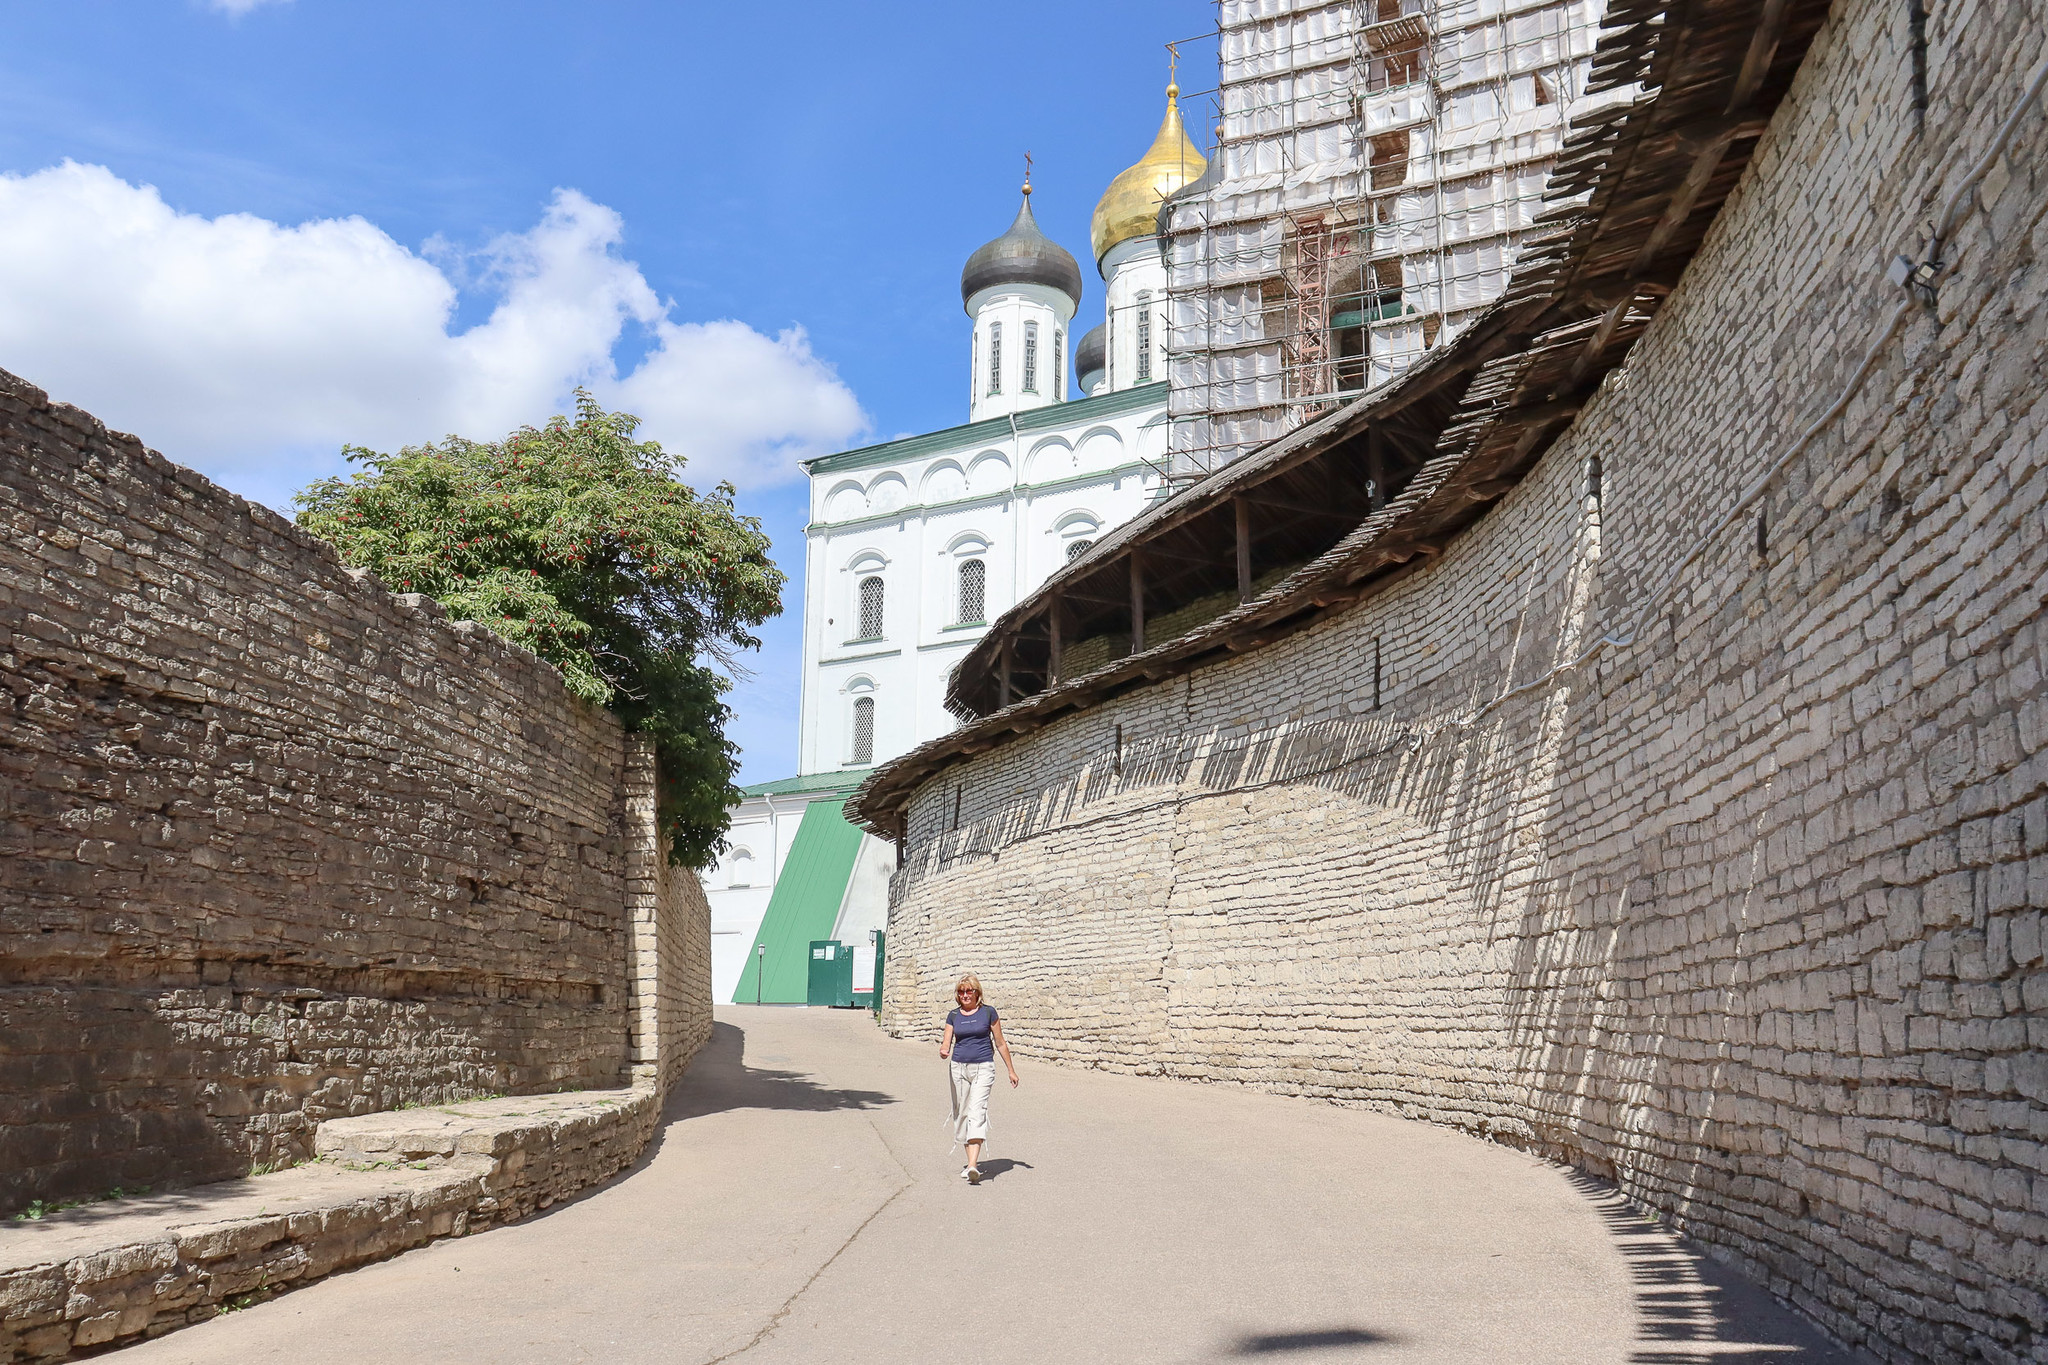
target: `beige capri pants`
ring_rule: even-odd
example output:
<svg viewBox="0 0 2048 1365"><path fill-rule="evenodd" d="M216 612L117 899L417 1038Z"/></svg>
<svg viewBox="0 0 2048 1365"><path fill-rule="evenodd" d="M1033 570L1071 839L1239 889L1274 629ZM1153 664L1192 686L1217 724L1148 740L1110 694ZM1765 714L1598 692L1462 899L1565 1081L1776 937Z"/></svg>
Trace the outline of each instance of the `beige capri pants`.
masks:
<svg viewBox="0 0 2048 1365"><path fill-rule="evenodd" d="M953 1131L956 1145L972 1141L986 1141L989 1129L989 1104L995 1072L993 1061L965 1063L954 1061L949 1063L951 1084Z"/></svg>

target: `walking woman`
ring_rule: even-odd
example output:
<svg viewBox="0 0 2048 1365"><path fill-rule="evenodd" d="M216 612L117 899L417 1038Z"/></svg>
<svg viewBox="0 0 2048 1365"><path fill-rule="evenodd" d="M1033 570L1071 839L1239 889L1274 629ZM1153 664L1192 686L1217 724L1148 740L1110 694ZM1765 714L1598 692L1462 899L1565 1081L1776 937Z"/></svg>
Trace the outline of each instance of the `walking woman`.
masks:
<svg viewBox="0 0 2048 1365"><path fill-rule="evenodd" d="M941 1058L949 1059L955 1141L965 1145L968 1161L961 1174L971 1184L980 1184L979 1156L988 1133L988 1110L994 1075L994 1055L999 1052L1013 1089L1020 1083L995 1010L983 1000L979 980L971 974L962 977L956 985L956 1008L947 1014L940 1049Z"/></svg>

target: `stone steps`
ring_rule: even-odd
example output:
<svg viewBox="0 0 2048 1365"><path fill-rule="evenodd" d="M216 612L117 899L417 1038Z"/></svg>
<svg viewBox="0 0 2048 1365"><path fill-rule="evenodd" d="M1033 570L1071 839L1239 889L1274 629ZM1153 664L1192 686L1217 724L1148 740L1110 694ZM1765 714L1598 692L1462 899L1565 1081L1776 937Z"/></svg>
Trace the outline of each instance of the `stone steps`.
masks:
<svg viewBox="0 0 2048 1365"><path fill-rule="evenodd" d="M258 1298L430 1242L525 1217L630 1165L652 1136L661 1104L652 1087L485 1100L329 1120L316 1133L317 1160L286 1171L71 1209L36 1221L0 1223L0 1362L57 1361L87 1349L165 1333Z"/></svg>

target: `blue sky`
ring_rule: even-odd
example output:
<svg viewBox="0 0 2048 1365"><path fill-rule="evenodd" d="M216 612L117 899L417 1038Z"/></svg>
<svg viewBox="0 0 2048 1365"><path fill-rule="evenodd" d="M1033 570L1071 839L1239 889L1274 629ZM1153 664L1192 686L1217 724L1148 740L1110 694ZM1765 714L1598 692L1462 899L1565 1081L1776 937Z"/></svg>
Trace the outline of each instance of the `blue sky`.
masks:
<svg viewBox="0 0 2048 1365"><path fill-rule="evenodd" d="M652 435L691 454L696 477L733 477L792 577L789 606L735 700L746 781L793 772L804 491L795 458L964 421L958 270L970 250L1008 225L1026 148L1034 154L1040 223L1087 264L1087 217L1104 185L1147 146L1160 116L1166 44L1212 28L1209 0L971 4L401 3L378 0L72 0L7 8L0 74L0 363L253 498L283 507L296 487L336 468L342 440L386 448L455 431L482 439L556 410L575 381L648 418ZM1213 38L1185 44L1185 90L1214 86ZM1194 130L1213 122L1205 95L1187 104ZM1083 317L1100 312L1099 282L1091 270Z"/></svg>

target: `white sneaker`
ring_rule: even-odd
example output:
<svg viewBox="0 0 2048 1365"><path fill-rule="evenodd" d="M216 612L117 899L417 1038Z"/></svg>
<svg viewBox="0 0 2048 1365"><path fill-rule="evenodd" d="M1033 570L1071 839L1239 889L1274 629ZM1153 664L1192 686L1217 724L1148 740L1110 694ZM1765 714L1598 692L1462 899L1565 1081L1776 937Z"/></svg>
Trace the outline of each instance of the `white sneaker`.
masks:
<svg viewBox="0 0 2048 1365"><path fill-rule="evenodd" d="M969 1167L966 1173L969 1185L977 1185L981 1182L982 1174L978 1167Z"/></svg>
<svg viewBox="0 0 2048 1365"><path fill-rule="evenodd" d="M964 1180L971 1180L969 1167L963 1166L960 1171L960 1177Z"/></svg>

